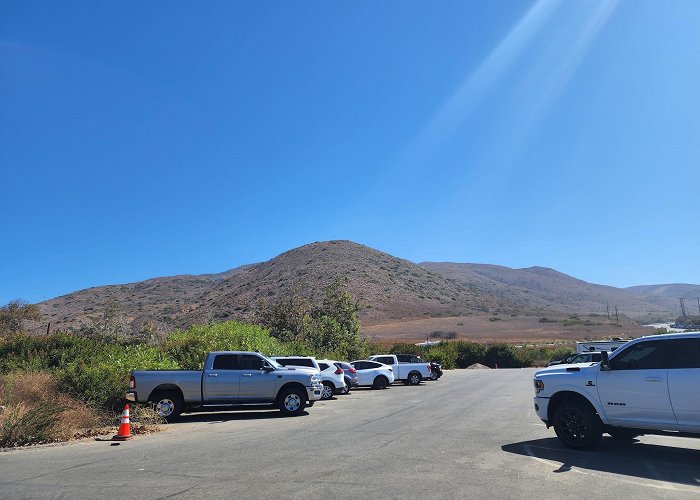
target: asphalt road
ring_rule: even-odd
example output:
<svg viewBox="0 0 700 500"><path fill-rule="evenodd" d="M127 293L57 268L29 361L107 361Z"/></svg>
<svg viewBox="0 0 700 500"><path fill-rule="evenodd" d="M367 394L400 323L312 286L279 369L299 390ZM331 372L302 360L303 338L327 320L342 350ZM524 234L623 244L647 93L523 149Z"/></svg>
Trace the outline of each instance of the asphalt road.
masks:
<svg viewBox="0 0 700 500"><path fill-rule="evenodd" d="M441 380L410 388L399 384L384 391L360 390L327 402L319 402L302 417L280 419L278 411L228 412L185 416L162 433L141 437L114 447L108 442L86 441L64 445L27 448L0 453L0 498L266 498L350 499L401 498L606 498L683 498L700 496L700 440L649 436L622 447L607 437L596 452L569 451L537 418L532 407L532 369L519 370L464 370L447 372Z"/></svg>

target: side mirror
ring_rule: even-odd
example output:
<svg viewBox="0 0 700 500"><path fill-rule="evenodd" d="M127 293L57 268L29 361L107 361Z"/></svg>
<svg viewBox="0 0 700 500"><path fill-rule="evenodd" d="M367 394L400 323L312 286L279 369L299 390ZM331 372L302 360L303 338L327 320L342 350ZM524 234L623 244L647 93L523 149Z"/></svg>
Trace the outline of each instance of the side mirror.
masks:
<svg viewBox="0 0 700 500"><path fill-rule="evenodd" d="M610 369L609 359L608 352L606 351L601 351L601 361L600 365L602 371L609 371Z"/></svg>
<svg viewBox="0 0 700 500"><path fill-rule="evenodd" d="M272 366L267 364L265 364L262 366L262 370L267 371L273 371L276 369Z"/></svg>

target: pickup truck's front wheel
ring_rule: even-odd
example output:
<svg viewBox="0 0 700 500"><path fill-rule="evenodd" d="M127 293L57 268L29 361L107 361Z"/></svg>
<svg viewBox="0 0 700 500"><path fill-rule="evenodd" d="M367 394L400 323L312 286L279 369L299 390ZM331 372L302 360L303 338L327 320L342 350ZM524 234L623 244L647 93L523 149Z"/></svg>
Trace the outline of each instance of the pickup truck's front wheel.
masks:
<svg viewBox="0 0 700 500"><path fill-rule="evenodd" d="M306 405L306 401L307 395L297 388L292 387L283 390L278 397L278 406L282 413L287 416L293 416L300 415L303 411Z"/></svg>
<svg viewBox="0 0 700 500"><path fill-rule="evenodd" d="M580 449L591 448L598 444L602 436L602 426L599 418L589 404L586 404L580 401L564 401L556 410L553 423L555 431L560 440L570 447Z"/></svg>
<svg viewBox="0 0 700 500"><path fill-rule="evenodd" d="M162 392L155 393L151 399L154 405L154 409L157 414L169 422L173 421L177 417L184 411L185 406L181 396L176 391L162 391Z"/></svg>

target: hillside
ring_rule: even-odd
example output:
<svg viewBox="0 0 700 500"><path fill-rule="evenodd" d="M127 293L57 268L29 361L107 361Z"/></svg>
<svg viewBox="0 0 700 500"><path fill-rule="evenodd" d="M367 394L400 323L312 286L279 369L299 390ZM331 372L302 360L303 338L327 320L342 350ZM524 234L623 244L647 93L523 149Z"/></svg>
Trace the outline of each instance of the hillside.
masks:
<svg viewBox="0 0 700 500"><path fill-rule="evenodd" d="M441 275L454 278L465 284L476 284L485 292L499 297L526 309L570 313L589 313L606 314L606 305L610 306L612 313L616 305L620 314L643 321L661 318L673 318L672 308L667 304L660 304L643 296L636 296L628 290L602 285L592 284L572 277L549 268L533 267L522 269L514 269L502 266L479 264L436 263L427 262L420 265Z"/></svg>
<svg viewBox="0 0 700 500"><path fill-rule="evenodd" d="M394 320L432 316L454 315L509 307L506 301L482 292L473 286L461 284L447 277L441 276L406 260L348 241L331 241L311 244L288 251L269 261L249 267L242 272L223 280L202 294L197 304L181 317L184 323L205 321L232 317L248 319L259 300L264 298L271 301L280 296L295 291L317 303L321 298L323 290L337 277L347 278L350 291L362 306L361 318L364 325Z"/></svg>
<svg viewBox="0 0 700 500"><path fill-rule="evenodd" d="M261 300L273 301L293 291L318 304L325 288L337 277L347 278L350 292L362 303L361 320L364 329L373 334L383 331L399 332L402 323L433 318L475 316L474 329L495 314L505 317L530 316L536 320L544 316L565 320L569 314L604 315L606 304L617 305L621 315L639 320L673 319L677 314L677 300L665 295L677 295L678 290L669 285L623 289L589 283L543 267L516 269L493 265L425 262L419 265L350 241L329 241L309 244L286 252L266 262L243 266L216 274L162 277L129 284L96 287L75 292L40 303L40 308L55 329L74 328L98 319L111 304L120 304L120 321L137 330L145 321L154 322L161 331L168 331L193 324L230 319L250 320ZM514 320L499 322L500 328L524 328ZM46 329L46 321L41 325L34 325L33 331L39 332ZM371 328L378 325L395 325L388 329ZM526 328L544 329L545 324L537 324Z"/></svg>
<svg viewBox="0 0 700 500"><path fill-rule="evenodd" d="M662 308L674 311L674 317L679 316L681 312L679 300L681 297L685 299L685 304L688 314L700 313L697 300L700 295L700 285L686 284L662 284L658 285L645 285L629 287L624 289L637 297L641 298Z"/></svg>
<svg viewBox="0 0 700 500"><path fill-rule="evenodd" d="M273 301L278 297L294 291L314 301L320 300L323 290L337 277L347 277L350 291L362 304L361 320L367 325L389 321L482 312L509 307L507 301L482 292L472 285L465 285L407 261L350 241L331 241L306 245L286 252L266 262L240 267L223 273L197 276L187 275L157 278L131 284L96 287L76 292L40 303L41 311L53 322L53 328L71 328L98 316L110 303L119 303L126 321L137 325L146 321L158 322L166 329L197 323L235 319L250 320L258 302L264 299Z"/></svg>

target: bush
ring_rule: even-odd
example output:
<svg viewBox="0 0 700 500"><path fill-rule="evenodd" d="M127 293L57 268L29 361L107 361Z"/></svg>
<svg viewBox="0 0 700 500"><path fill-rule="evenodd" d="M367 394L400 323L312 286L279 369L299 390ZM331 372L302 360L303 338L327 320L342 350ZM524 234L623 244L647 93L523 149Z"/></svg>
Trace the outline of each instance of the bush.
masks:
<svg viewBox="0 0 700 500"><path fill-rule="evenodd" d="M50 442L56 440L54 429L64 408L49 402L44 402L30 409L23 403L9 405L0 416L0 447L20 446L28 444L34 444Z"/></svg>
<svg viewBox="0 0 700 500"><path fill-rule="evenodd" d="M293 343L286 344L270 336L268 331L259 326L230 321L222 323L190 326L187 330L175 332L167 336L163 349L167 355L183 369L197 370L202 368L207 354L212 351L232 350L257 351L267 355L277 355L298 354L289 349L290 345L299 346Z"/></svg>
<svg viewBox="0 0 700 500"><path fill-rule="evenodd" d="M4 412L0 413L0 446L18 446L28 444L50 442L70 439L85 429L94 427L99 421L91 409L58 391L54 377L48 373L24 373L16 372L0 377L0 385L3 389L0 393L0 404L5 406Z"/></svg>

